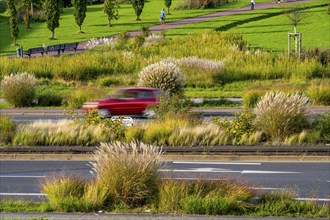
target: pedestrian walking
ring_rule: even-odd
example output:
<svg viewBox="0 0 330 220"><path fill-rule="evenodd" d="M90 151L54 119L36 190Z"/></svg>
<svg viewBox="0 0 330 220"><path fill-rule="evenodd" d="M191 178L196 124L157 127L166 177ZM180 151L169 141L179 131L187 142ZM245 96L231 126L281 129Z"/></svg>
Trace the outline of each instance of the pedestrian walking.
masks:
<svg viewBox="0 0 330 220"><path fill-rule="evenodd" d="M164 8L162 8L160 15L160 22L162 25L166 23L165 22L166 17Z"/></svg>
<svg viewBox="0 0 330 220"><path fill-rule="evenodd" d="M254 0L250 0L251 6L251 10L254 10L255 2Z"/></svg>

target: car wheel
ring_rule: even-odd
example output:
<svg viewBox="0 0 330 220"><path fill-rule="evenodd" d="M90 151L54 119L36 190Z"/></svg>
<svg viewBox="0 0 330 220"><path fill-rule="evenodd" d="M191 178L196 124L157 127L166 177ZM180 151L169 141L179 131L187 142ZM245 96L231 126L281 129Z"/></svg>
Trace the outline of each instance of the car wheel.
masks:
<svg viewBox="0 0 330 220"><path fill-rule="evenodd" d="M109 110L105 109L98 109L98 114L104 116L105 117L109 117L111 114Z"/></svg>
<svg viewBox="0 0 330 220"><path fill-rule="evenodd" d="M148 109L150 110L145 110L143 114L143 117L148 118L155 118L156 116L156 114L154 110L152 110Z"/></svg>

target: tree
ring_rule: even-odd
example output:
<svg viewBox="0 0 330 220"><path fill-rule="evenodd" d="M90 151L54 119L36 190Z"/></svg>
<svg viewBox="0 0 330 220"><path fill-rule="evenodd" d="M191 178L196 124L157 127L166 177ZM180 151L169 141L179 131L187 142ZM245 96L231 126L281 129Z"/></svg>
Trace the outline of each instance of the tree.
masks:
<svg viewBox="0 0 330 220"><path fill-rule="evenodd" d="M109 26L112 26L111 21L111 20L115 19L116 21L119 17L118 10L118 4L117 0L105 0L104 3L104 11L107 15L108 16Z"/></svg>
<svg viewBox="0 0 330 220"><path fill-rule="evenodd" d="M72 0L72 3L74 7L74 14L73 12L75 19L76 23L79 27L80 34L81 32L82 34L81 27L82 25L86 16L87 6L87 0Z"/></svg>
<svg viewBox="0 0 330 220"><path fill-rule="evenodd" d="M55 29L59 27L59 23L61 6L61 2L57 0L46 0L45 3L45 13L47 24L48 29L52 32L52 36L51 39L54 39L54 33Z"/></svg>
<svg viewBox="0 0 330 220"><path fill-rule="evenodd" d="M143 10L144 4L144 0L132 0L132 5L135 11L136 16L136 20L139 21L140 19L141 21L140 16Z"/></svg>
<svg viewBox="0 0 330 220"><path fill-rule="evenodd" d="M172 0L163 0L165 1L165 5L168 9L168 14L167 12L168 16L170 14L170 10L169 9L172 3Z"/></svg>
<svg viewBox="0 0 330 220"><path fill-rule="evenodd" d="M16 7L14 1L15 0L9 0L8 3L8 7L10 14L10 21L9 21L11 29L11 35L14 39L14 45L16 45L16 39L18 38L19 32L17 18L17 12Z"/></svg>
<svg viewBox="0 0 330 220"><path fill-rule="evenodd" d="M302 20L306 18L306 15L301 11L304 9L297 5L293 5L288 8L284 9L284 11L291 23L294 27L294 33L297 33L297 27L302 21Z"/></svg>
<svg viewBox="0 0 330 220"><path fill-rule="evenodd" d="M31 8L32 0L22 0L21 5L22 3L22 8L24 12L23 15L23 20L25 25L27 29L30 28L30 20Z"/></svg>

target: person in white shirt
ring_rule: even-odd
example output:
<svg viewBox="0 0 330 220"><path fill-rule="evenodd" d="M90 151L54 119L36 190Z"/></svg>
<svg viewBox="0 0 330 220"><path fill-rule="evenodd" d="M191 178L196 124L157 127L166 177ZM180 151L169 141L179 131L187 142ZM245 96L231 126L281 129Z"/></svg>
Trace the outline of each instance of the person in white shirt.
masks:
<svg viewBox="0 0 330 220"><path fill-rule="evenodd" d="M251 10L254 10L255 1L254 0L250 0L251 6Z"/></svg>

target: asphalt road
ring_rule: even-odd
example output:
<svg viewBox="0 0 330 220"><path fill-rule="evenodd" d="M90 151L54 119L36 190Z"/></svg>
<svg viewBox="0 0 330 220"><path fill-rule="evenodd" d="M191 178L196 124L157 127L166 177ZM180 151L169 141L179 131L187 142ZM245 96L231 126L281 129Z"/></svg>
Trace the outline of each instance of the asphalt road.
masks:
<svg viewBox="0 0 330 220"><path fill-rule="evenodd" d="M295 191L297 194L296 198L300 200L313 200L330 203L330 163L292 162L288 163L278 162L255 162L251 163L210 161L206 162L200 161L166 161L159 171L163 178L169 178L189 180L195 180L202 177L208 179L235 179L248 184L253 188L259 191L280 191L288 188ZM47 177L70 176L78 176L82 178L89 179L94 178L87 161L0 161L0 198L8 197L18 199L26 199L38 201L46 199L45 195L41 192L40 187L42 183Z"/></svg>

